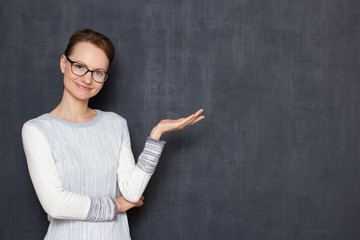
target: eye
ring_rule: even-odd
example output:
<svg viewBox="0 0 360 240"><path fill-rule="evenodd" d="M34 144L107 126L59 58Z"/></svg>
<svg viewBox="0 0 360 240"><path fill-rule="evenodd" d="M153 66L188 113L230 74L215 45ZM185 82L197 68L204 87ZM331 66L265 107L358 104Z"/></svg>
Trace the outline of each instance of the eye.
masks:
<svg viewBox="0 0 360 240"><path fill-rule="evenodd" d="M98 77L103 77L104 76L104 72L100 71L95 71L94 74Z"/></svg>
<svg viewBox="0 0 360 240"><path fill-rule="evenodd" d="M74 63L75 70L76 69L81 71L85 69L85 68L82 64L76 63Z"/></svg>

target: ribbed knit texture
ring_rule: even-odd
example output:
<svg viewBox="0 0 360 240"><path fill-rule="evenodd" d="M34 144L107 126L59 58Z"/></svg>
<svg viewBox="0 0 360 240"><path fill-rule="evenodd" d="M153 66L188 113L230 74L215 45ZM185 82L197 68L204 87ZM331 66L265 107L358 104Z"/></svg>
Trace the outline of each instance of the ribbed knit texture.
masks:
<svg viewBox="0 0 360 240"><path fill-rule="evenodd" d="M154 173L156 167L162 151L164 145L160 142L150 138L148 138L145 144L145 147L139 158L139 160L137 166L145 172L150 174Z"/></svg>
<svg viewBox="0 0 360 240"><path fill-rule="evenodd" d="M114 113L97 110L98 114L95 119L89 122L80 124L72 123L58 119L49 114L45 114L24 124L22 133L25 153L27 158L30 175L39 199L50 220L48 231L45 239L83 240L100 239L108 240L115 239L130 239L130 235L126 213L116 214L116 206L111 199L119 196L121 192L127 200L134 202L139 200L156 166L165 142L148 138L143 152L139 158L138 164L136 165L131 151L129 135L126 122L123 118Z"/></svg>

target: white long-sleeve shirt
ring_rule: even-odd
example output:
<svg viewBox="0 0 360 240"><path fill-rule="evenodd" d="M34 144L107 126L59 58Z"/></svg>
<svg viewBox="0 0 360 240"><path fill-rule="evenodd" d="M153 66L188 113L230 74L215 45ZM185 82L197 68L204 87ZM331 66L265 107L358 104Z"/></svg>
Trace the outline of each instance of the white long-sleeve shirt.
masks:
<svg viewBox="0 0 360 240"><path fill-rule="evenodd" d="M129 201L134 202L138 201L146 187L151 176L154 172L165 142L148 138L144 149L136 165L131 149L129 133L125 119L114 113L96 110L98 114L92 121L80 124L68 122L57 118L47 113L25 123L22 130L23 143L31 179L40 202L49 217L50 225L45 239L130 239L130 236L126 213L116 214L116 204L112 199L117 197L121 194Z"/></svg>

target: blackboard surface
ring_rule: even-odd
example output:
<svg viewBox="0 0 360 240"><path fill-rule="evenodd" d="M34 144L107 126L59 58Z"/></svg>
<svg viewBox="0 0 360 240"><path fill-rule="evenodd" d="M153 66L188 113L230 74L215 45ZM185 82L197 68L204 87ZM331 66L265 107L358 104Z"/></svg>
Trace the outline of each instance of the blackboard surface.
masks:
<svg viewBox="0 0 360 240"><path fill-rule="evenodd" d="M63 88L59 60L71 33L80 28L91 27L109 36L116 46L117 54L111 69L112 75L100 94L91 101L91 107L117 112L128 120L134 154L138 156L151 129L160 119L181 117L203 107L207 118L192 128L164 136L167 144L156 172L145 193L145 206L128 212L132 239L285 239L312 239L316 240L359 239L360 233L360 24L360 0L315 0L295 1L258 0L130 1L121 0L35 1L3 0L0 4L0 153L0 239L42 239L45 234L48 222L35 194L28 173L21 141L21 127L24 122L52 110L60 100Z"/></svg>

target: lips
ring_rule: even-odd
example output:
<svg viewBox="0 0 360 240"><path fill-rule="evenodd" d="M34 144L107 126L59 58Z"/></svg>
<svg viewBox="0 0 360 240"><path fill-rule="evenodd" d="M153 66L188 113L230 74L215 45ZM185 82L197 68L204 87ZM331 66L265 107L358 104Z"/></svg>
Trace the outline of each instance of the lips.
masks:
<svg viewBox="0 0 360 240"><path fill-rule="evenodd" d="M79 88L86 91L89 91L91 88L85 86L75 83L77 86Z"/></svg>

